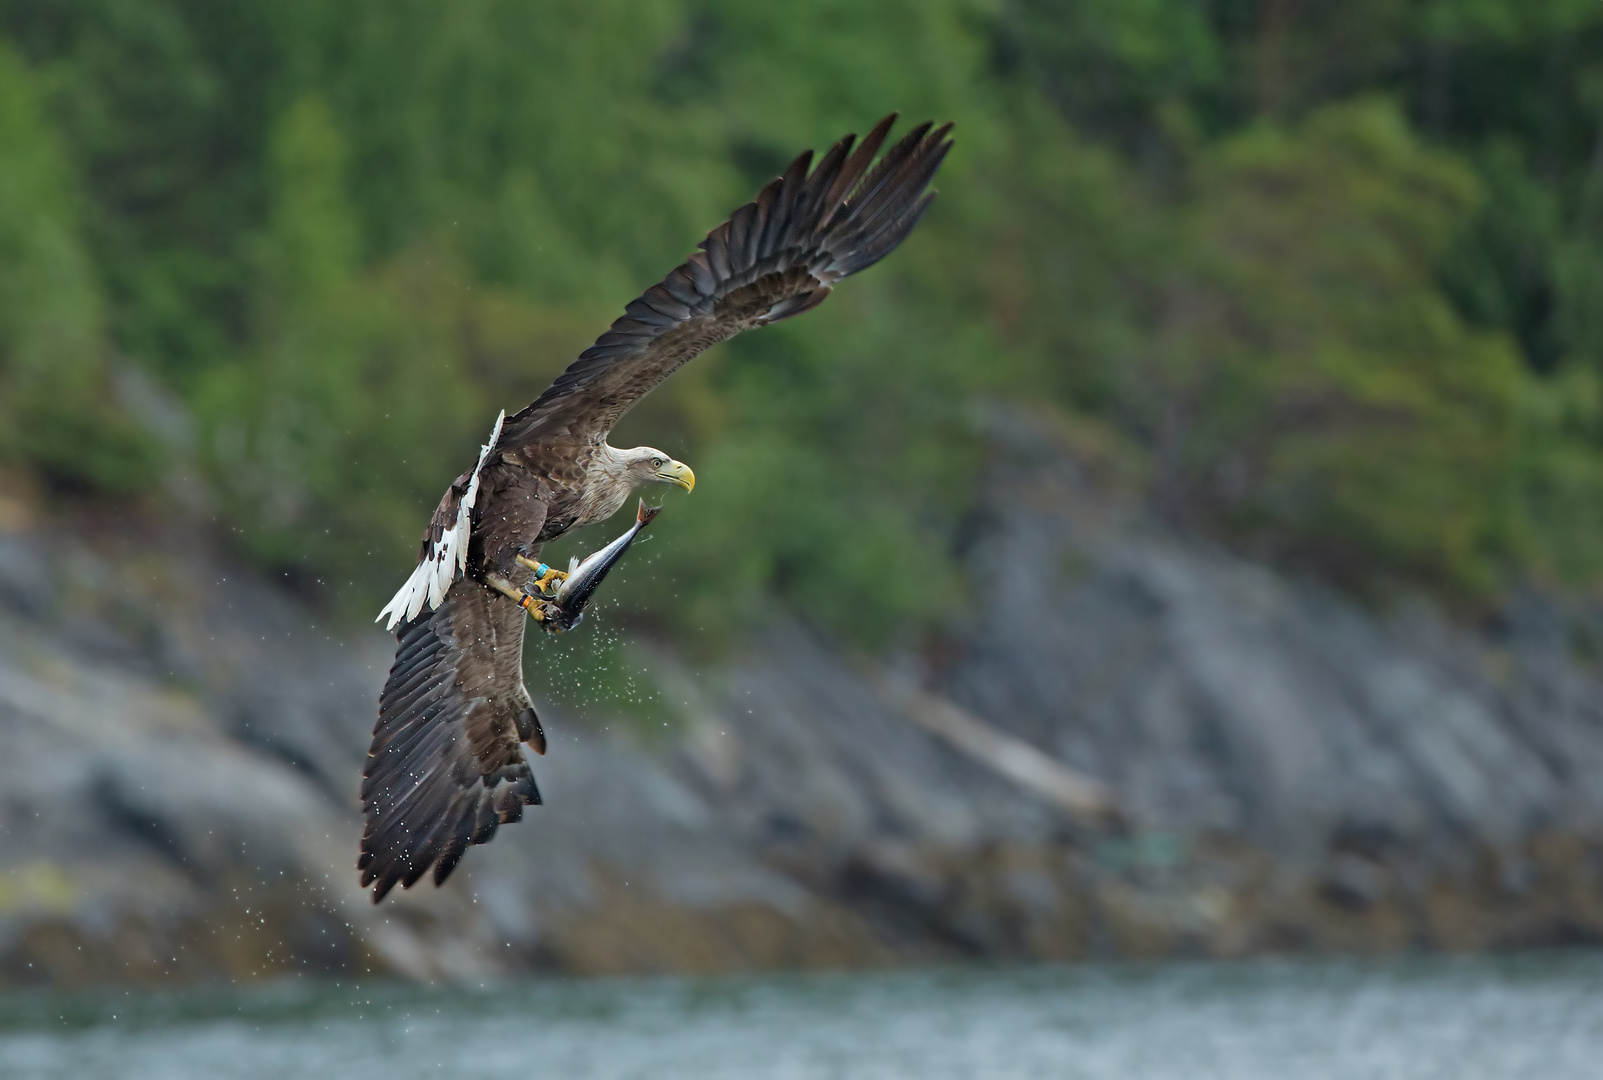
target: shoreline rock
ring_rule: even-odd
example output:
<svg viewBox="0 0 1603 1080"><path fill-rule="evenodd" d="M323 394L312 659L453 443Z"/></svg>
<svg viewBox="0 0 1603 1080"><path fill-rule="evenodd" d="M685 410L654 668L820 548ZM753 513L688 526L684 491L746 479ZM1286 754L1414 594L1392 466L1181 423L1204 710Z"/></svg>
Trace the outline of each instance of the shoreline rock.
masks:
<svg viewBox="0 0 1603 1080"><path fill-rule="evenodd" d="M639 661L679 724L648 748L549 706L541 709L553 746L536 768L548 803L469 858L446 890L419 887L375 909L355 884L356 783L391 640L381 632L332 634L286 591L237 568L197 534L60 520L48 536L35 520L0 536L0 982L62 985L364 973L466 980L530 970L600 973L743 970L950 960L1229 955L1292 950L1474 949L1603 942L1603 730L1603 679L1577 643L1603 624L1590 605L1516 593L1492 629L1465 629L1416 604L1382 617L1336 593L1153 528L1064 456L1056 466L998 470L996 497L966 556L987 571L987 601L924 653L873 660L845 655L807 629L777 618L705 678L661 643L640 642ZM909 714L911 708L947 710L945 728Z"/></svg>

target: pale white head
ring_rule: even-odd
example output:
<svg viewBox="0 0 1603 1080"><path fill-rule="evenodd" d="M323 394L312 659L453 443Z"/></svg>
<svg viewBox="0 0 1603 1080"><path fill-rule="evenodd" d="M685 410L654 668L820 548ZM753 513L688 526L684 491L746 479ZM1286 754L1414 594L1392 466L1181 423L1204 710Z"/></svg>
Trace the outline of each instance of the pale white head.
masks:
<svg viewBox="0 0 1603 1080"><path fill-rule="evenodd" d="M631 449L616 451L618 464L622 466L621 476L632 488L651 483L670 483L684 488L687 492L693 489L695 481L694 473L687 465L672 458L661 450L649 447L636 447Z"/></svg>

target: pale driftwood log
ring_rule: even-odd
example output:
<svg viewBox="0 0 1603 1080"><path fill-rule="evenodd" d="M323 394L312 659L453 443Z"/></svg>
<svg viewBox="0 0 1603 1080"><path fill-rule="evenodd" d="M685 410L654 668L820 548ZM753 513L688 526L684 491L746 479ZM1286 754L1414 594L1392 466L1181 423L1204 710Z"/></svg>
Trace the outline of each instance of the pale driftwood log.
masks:
<svg viewBox="0 0 1603 1080"><path fill-rule="evenodd" d="M1011 783L1026 790L1077 818L1107 822L1121 820L1124 816L1112 791L1101 781L1061 763L1035 747L992 726L946 698L880 676L876 681L881 696L899 713Z"/></svg>

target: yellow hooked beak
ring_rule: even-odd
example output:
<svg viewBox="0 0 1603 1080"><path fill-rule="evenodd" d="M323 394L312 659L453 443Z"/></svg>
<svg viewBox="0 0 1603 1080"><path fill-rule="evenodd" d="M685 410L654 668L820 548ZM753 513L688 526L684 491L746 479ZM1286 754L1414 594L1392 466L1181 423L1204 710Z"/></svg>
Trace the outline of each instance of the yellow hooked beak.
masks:
<svg viewBox="0 0 1603 1080"><path fill-rule="evenodd" d="M693 490L695 483L695 477L693 471L686 465L676 460L671 460L655 473L658 479L681 486L688 492Z"/></svg>

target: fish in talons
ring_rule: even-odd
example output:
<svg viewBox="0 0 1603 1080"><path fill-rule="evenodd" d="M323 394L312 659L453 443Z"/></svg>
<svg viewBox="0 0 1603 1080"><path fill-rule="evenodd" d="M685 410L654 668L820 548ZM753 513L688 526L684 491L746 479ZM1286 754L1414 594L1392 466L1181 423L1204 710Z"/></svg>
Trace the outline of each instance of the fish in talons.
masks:
<svg viewBox="0 0 1603 1080"><path fill-rule="evenodd" d="M648 506L643 499L638 502L637 516L631 527L604 547L581 561L573 560L545 613L542 625L550 632L560 632L570 629L580 621L584 611L602 581L661 510L661 506Z"/></svg>
<svg viewBox="0 0 1603 1080"><path fill-rule="evenodd" d="M555 571L545 565L519 556L517 562L541 575L530 583L529 589L519 588L498 575L486 575L489 584L515 601L549 632L560 633L571 629L581 621L584 612L602 581L661 510L661 506L649 506L641 499L638 506L636 519L629 529L602 548L582 560L572 559L567 572Z"/></svg>

